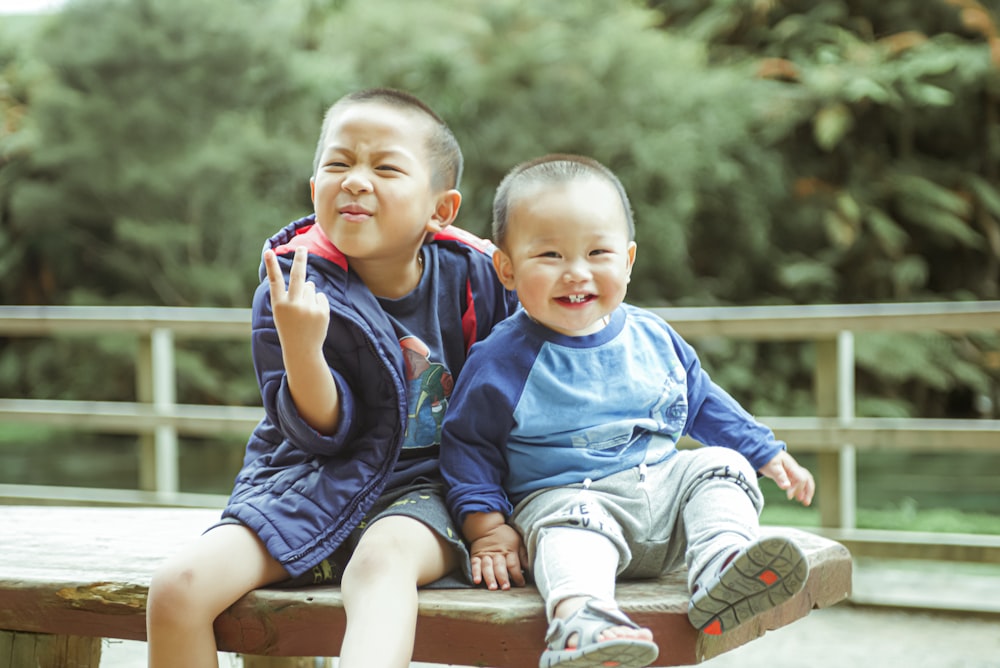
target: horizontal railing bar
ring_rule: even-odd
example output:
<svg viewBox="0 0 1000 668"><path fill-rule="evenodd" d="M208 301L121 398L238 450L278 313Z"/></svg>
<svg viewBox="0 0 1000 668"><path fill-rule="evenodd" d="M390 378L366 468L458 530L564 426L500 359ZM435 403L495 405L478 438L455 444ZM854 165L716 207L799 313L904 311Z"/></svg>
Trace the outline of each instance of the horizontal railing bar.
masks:
<svg viewBox="0 0 1000 668"><path fill-rule="evenodd" d="M929 419L925 418L857 418L847 423L836 418L797 417L759 417L760 421L772 428L778 438L787 442L793 452L838 452L846 443L855 446L858 450L945 451L970 450L1000 452L1000 420ZM683 448L697 445L686 436L682 441Z"/></svg>
<svg viewBox="0 0 1000 668"><path fill-rule="evenodd" d="M250 309L241 308L169 307L141 306L0 306L0 334L11 334L30 336L107 333L127 333L148 334L155 329L165 328L173 331L176 336L208 339L250 337Z"/></svg>
<svg viewBox="0 0 1000 668"><path fill-rule="evenodd" d="M863 450L1000 450L1000 420L925 419L919 418L858 418L846 423L836 418L793 417L760 417L761 421L770 426L779 438L792 444L796 451L810 452L837 451L844 442ZM149 433L159 426L172 426L182 433L204 435L235 433L246 434L255 427L263 415L263 408L247 406L216 406L179 404L158 409L147 403L16 399L0 399L0 420L49 424L54 426L99 428L118 433Z"/></svg>
<svg viewBox="0 0 1000 668"><path fill-rule="evenodd" d="M51 426L106 430L113 433L152 433L157 427L168 426L175 428L178 432L193 435L248 434L265 415L262 407L177 404L156 408L151 404L125 402L13 399L0 399L0 420L12 422L44 423Z"/></svg>
<svg viewBox="0 0 1000 668"><path fill-rule="evenodd" d="M148 506L206 508L224 508L228 499L228 495L182 492L170 493L123 489L9 484L0 484L0 504L13 505L22 505L28 502L39 504L64 505Z"/></svg>
<svg viewBox="0 0 1000 668"><path fill-rule="evenodd" d="M955 451L960 450L1000 451L1000 420L901 418L855 418L847 423L835 418L817 418L763 417L759 419L772 428L778 438L787 442L794 451L823 452L837 452L845 444L853 445L859 450Z"/></svg>
<svg viewBox="0 0 1000 668"><path fill-rule="evenodd" d="M654 307L649 310L670 322L685 336L734 336L768 340L785 340L826 338L840 331L888 331L905 332L934 331L955 333L1000 329L1000 301L960 302L706 307ZM126 306L0 306L0 334L35 335L123 332L147 333L157 328L170 328L176 335L204 338L231 338L249 335L250 310L241 308Z"/></svg>
<svg viewBox="0 0 1000 668"><path fill-rule="evenodd" d="M977 301L973 302L937 302L913 303L753 306L722 307L652 308L648 310L668 321L685 337L725 336L769 340L808 340L831 337L842 331L864 332L869 331L967 333L973 331L1000 329L1000 301Z"/></svg>
<svg viewBox="0 0 1000 668"><path fill-rule="evenodd" d="M807 530L844 544L854 556L863 556L881 558L896 558L1000 564L1000 536L979 534L922 532L890 530L819 528L808 528Z"/></svg>

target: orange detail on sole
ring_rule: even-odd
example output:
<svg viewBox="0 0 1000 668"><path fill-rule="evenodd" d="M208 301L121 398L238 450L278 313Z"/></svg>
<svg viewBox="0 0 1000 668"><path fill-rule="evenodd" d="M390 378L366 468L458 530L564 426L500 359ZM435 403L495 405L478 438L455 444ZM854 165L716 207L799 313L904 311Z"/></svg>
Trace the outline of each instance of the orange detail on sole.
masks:
<svg viewBox="0 0 1000 668"><path fill-rule="evenodd" d="M711 623L703 629L703 633L710 635L721 635L722 631L722 627L721 622L718 618Z"/></svg>
<svg viewBox="0 0 1000 668"><path fill-rule="evenodd" d="M778 579L778 575L774 571L770 570L766 570L758 576L760 580L769 586L774 584Z"/></svg>

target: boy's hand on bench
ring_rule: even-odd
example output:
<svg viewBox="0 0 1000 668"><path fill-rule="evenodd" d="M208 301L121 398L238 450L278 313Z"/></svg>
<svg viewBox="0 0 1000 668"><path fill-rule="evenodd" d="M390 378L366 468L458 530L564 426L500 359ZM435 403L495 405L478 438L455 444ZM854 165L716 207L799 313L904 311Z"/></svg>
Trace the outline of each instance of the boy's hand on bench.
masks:
<svg viewBox="0 0 1000 668"><path fill-rule="evenodd" d="M478 584L485 583L490 590L506 590L513 586L525 586L525 566L527 562L527 555L519 533L508 524L504 523L494 527L471 543L471 564L473 583Z"/></svg>

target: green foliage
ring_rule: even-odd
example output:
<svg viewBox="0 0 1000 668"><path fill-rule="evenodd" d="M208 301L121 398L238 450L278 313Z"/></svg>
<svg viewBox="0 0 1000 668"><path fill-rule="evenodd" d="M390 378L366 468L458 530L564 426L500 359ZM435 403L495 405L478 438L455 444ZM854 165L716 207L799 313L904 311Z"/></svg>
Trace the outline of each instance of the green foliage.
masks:
<svg viewBox="0 0 1000 668"><path fill-rule="evenodd" d="M109 303L246 306L257 279L260 245L280 225L309 211L307 179L323 108L349 90L377 84L405 88L425 99L453 126L467 157L461 225L486 235L494 187L515 163L553 150L590 154L614 168L628 189L636 209L639 250L629 298L636 303L687 305L990 299L1000 298L1000 33L997 0L825 0L657 0L611 3L594 0L453 0L74 0L65 11L39 20L17 40L0 44L0 290L4 303ZM860 353L861 412L928 414L956 391L996 393L996 370L983 363L997 342L979 340L970 356L966 338L943 343L875 344ZM758 413L807 413L811 390L809 346L731 344L705 351L714 376ZM180 360L184 395L214 402L247 395L226 374L245 374L246 350L222 346ZM30 361L27 381L5 357L24 350L20 342L0 350L0 383L43 386L55 360ZM86 379L113 360L80 356L74 373Z"/></svg>
<svg viewBox="0 0 1000 668"><path fill-rule="evenodd" d="M832 0L828 2L731 0L700 2L652 0L646 4L661 12L665 29L686 31L705 40L712 64L744 63L760 77L780 82L772 112L787 121L777 145L790 175L787 199L771 198L765 214L771 217L768 254L773 265L748 278L753 301L774 300L801 303L976 299L1000 297L1000 223L998 189L1000 182L1000 75L1000 3L969 0L934 0L918 3L895 0ZM929 355L928 342L915 345L892 338L875 353L859 349L859 413L935 415L950 409L947 397L970 392L996 397L997 371L984 363L984 354L967 360L964 340L938 341L937 354ZM745 301L729 288L726 300ZM788 124L787 109L798 115Z"/></svg>
<svg viewBox="0 0 1000 668"><path fill-rule="evenodd" d="M286 201L294 181L305 192L307 152L288 135L311 108L301 105L302 85L283 53L289 25L256 26L261 3L223 3L93 0L74 3L50 20L30 55L46 65L30 88L30 117L8 140L21 148L9 158L22 174L3 195L7 204L3 226L12 242L3 249L0 264L20 279L9 301L153 303L175 305L245 305L262 239L283 210L270 200Z"/></svg>
<svg viewBox="0 0 1000 668"><path fill-rule="evenodd" d="M783 188L780 159L768 146L775 129L760 122L759 111L766 107L771 85L747 78L740 67L710 67L704 45L681 34L668 34L655 29L656 14L625 3L502 0L486 4L469 0L440 5L397 0L381 0L381 12L371 12L371 2L345 1L320 25L310 26L320 54L350 60L358 85L383 84L411 89L427 100L454 126L468 161L460 225L488 235L493 188L514 164L551 151L591 154L615 170L631 194L636 212L640 250L631 288L633 299L647 303L696 302L716 299L722 286L740 285L752 266L766 257L768 202ZM435 39L428 38L413 26L434 26ZM737 249L753 262L729 263ZM705 254L692 250L692 246L715 248ZM736 277L709 275L729 272ZM752 187L745 181L753 173Z"/></svg>

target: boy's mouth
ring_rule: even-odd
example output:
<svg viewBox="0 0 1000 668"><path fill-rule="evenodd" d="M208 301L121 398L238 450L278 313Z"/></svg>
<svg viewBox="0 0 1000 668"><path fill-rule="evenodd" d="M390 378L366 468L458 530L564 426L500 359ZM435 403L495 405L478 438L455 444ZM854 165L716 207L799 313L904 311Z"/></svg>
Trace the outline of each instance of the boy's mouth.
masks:
<svg viewBox="0 0 1000 668"><path fill-rule="evenodd" d="M360 205L356 204L349 204L339 208L339 213L345 218L349 220L356 220L368 218L372 215L372 212Z"/></svg>
<svg viewBox="0 0 1000 668"><path fill-rule="evenodd" d="M558 298L559 301L561 301L572 304L582 304L596 298L595 295L589 294L573 294Z"/></svg>

